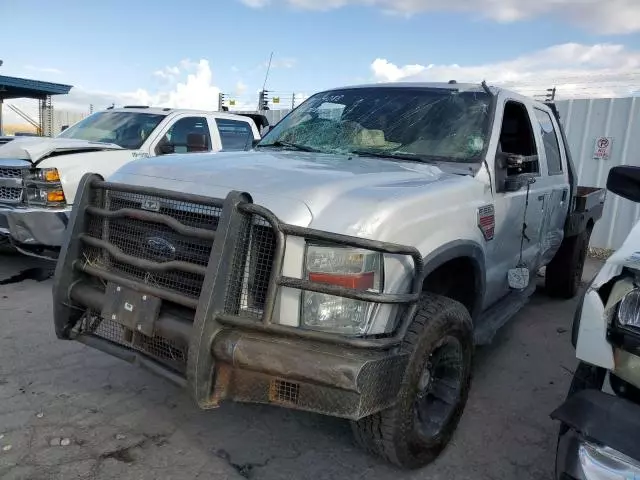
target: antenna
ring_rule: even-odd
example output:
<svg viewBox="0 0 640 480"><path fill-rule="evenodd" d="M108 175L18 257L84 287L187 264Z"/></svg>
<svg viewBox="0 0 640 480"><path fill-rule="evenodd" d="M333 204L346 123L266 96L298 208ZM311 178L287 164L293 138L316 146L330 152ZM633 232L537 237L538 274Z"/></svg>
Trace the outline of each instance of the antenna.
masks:
<svg viewBox="0 0 640 480"><path fill-rule="evenodd" d="M273 52L271 52L269 60L267 69L263 86L262 90L264 91L268 78L269 72L270 74L270 69L272 61L273 56Z"/></svg>

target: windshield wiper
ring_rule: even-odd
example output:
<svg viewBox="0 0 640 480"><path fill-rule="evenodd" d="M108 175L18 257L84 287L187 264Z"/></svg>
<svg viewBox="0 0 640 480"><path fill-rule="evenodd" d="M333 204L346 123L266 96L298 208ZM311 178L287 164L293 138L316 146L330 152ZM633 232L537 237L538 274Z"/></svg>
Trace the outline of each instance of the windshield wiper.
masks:
<svg viewBox="0 0 640 480"><path fill-rule="evenodd" d="M385 158L399 160L404 160L423 163L436 163L438 160L434 157L425 156L416 154L407 153L391 152L387 152L376 150L353 150L348 153L363 156L367 156L381 158Z"/></svg>
<svg viewBox="0 0 640 480"><path fill-rule="evenodd" d="M255 146L260 148L265 147L277 147L288 148L308 152L322 153L322 151L318 149L306 145L302 145L290 142L278 140L272 143L259 145Z"/></svg>

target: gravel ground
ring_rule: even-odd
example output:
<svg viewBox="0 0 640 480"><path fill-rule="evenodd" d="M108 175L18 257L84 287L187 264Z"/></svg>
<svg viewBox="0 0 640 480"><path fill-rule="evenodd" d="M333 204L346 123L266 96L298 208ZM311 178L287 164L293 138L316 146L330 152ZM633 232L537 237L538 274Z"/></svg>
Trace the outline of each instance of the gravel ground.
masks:
<svg viewBox="0 0 640 480"><path fill-rule="evenodd" d="M492 345L477 352L474 382L468 404L454 440L437 462L421 471L401 472L361 452L354 444L346 421L272 407L226 403L215 411L200 412L182 390L138 368L76 343L56 340L51 318L51 281L37 261L12 255L0 255L0 479L246 479L366 479L370 480L441 479L551 479L557 427L548 415L564 398L575 362L568 333L576 301L555 301L538 292L524 310L498 334ZM585 278L593 275L599 265L593 260L586 265Z"/></svg>

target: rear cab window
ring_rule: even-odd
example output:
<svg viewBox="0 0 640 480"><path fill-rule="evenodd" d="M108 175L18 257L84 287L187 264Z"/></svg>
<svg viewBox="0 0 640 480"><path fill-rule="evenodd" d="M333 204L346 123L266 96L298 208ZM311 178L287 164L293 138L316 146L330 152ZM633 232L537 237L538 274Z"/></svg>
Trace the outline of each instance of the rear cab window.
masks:
<svg viewBox="0 0 640 480"><path fill-rule="evenodd" d="M250 124L247 121L216 118L216 124L220 135L222 150L246 150L251 147L254 138L254 134Z"/></svg>
<svg viewBox="0 0 640 480"><path fill-rule="evenodd" d="M535 108L535 115L542 140L547 163L548 175L558 175L563 173L562 157L560 149L560 145L555 127L550 114L538 108Z"/></svg>

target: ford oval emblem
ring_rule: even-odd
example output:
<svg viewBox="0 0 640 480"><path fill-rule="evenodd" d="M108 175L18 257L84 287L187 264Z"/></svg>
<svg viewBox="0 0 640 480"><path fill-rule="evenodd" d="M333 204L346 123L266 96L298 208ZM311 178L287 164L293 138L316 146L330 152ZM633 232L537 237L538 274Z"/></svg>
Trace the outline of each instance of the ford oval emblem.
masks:
<svg viewBox="0 0 640 480"><path fill-rule="evenodd" d="M176 250L175 246L165 239L161 237L154 236L146 238L146 246L147 250L155 256L159 257L165 260L172 260L175 256Z"/></svg>

